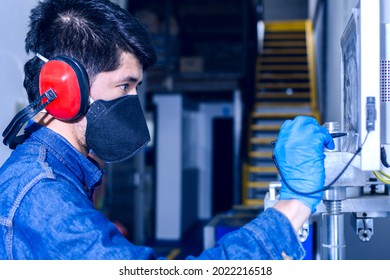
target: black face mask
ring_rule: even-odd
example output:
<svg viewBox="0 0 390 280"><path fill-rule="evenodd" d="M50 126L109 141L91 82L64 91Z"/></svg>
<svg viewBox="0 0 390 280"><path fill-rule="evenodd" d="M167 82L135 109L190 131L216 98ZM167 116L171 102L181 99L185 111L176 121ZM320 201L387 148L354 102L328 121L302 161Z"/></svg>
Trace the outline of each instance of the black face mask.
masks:
<svg viewBox="0 0 390 280"><path fill-rule="evenodd" d="M111 163L120 162L129 159L150 141L150 136L142 108L137 95L128 95L110 101L98 100L92 103L86 115L87 120L86 137L86 142L92 153L100 159L106 162Z"/></svg>

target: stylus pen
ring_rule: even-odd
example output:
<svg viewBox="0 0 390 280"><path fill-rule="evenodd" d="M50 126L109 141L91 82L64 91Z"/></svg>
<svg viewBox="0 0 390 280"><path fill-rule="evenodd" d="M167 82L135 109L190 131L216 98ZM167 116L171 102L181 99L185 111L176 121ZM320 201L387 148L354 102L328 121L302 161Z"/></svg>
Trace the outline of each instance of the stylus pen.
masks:
<svg viewBox="0 0 390 280"><path fill-rule="evenodd" d="M331 133L329 134L333 137L331 138L337 138L342 137L347 135L347 133Z"/></svg>
<svg viewBox="0 0 390 280"><path fill-rule="evenodd" d="M331 138L337 138L342 137L347 135L347 133L331 133L329 134L333 137ZM271 142L271 145L274 147L276 145L276 141L278 140L275 140Z"/></svg>

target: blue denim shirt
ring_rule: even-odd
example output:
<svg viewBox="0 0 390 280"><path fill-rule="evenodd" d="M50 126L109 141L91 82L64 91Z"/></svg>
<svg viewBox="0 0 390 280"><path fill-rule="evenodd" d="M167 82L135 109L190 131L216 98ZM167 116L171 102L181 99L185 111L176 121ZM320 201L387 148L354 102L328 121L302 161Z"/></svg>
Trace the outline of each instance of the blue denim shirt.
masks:
<svg viewBox="0 0 390 280"><path fill-rule="evenodd" d="M151 248L135 245L128 241L106 217L94 207L92 200L93 189L101 182L102 171L91 161L80 153L61 136L33 122L26 129L27 140L15 149L0 170L0 259L118 259L164 259L157 256ZM240 229L225 235L215 247L204 251L200 256L188 256L188 259L282 259L285 255L295 259L303 259L304 251L286 217L274 209L269 209Z"/></svg>

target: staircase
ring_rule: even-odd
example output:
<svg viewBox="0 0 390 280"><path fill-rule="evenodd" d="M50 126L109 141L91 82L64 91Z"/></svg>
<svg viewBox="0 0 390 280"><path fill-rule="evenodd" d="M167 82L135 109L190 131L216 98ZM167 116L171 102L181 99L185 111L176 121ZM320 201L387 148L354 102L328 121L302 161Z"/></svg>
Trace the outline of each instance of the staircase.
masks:
<svg viewBox="0 0 390 280"><path fill-rule="evenodd" d="M320 122L317 106L312 24L310 20L288 21L266 22L262 54L258 54L256 66L256 85L255 100L249 120L248 150L247 159L243 166L243 194L242 199L244 206L254 207L263 207L265 195L271 181L278 181L278 174L272 159L272 149L271 142L276 139L280 128L283 122L288 119L292 119L298 115L305 115L314 117Z"/></svg>

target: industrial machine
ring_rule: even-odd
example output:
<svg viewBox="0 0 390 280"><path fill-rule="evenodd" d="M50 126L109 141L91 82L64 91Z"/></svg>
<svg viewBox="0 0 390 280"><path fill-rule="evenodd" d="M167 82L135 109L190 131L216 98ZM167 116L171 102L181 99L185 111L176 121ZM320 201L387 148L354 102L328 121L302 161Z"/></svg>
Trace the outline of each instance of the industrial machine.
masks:
<svg viewBox="0 0 390 280"><path fill-rule="evenodd" d="M382 0L359 0L351 15L340 41L342 53L341 63L342 69L342 92L340 101L342 114L342 122L328 122L323 125L332 133L345 133L345 137L335 138L336 148L331 151L325 150L326 157L325 162L326 178L323 199L312 219L317 217L319 221L320 241L320 258L336 260L345 259L347 249L344 230L345 214L350 212L354 218L356 236L363 242L369 242L374 233L375 218L390 216L390 125L390 91L390 1ZM265 208L270 207L278 200L278 190L281 186L280 182L271 182L265 201ZM306 239L309 233L309 220L301 229L299 233L302 241Z"/></svg>

